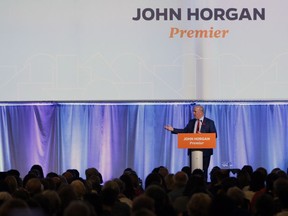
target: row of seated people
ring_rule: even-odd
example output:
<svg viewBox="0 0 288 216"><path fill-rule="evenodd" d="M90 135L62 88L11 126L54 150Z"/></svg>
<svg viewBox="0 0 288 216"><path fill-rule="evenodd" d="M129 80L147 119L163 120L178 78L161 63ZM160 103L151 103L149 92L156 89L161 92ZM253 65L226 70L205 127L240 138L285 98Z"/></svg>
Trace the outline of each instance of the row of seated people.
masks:
<svg viewBox="0 0 288 216"><path fill-rule="evenodd" d="M283 170L276 168L269 173L262 166L254 170L251 166L246 165L233 176L229 175L229 170L214 167L210 173L210 182L206 182L202 170L194 170L191 174L189 166L175 173L170 173L168 169L163 166L155 168L145 179L143 187L136 172L130 168L125 169L120 177L103 182L101 173L95 168L88 168L85 172L85 178L80 177L76 169L68 170L61 175L51 172L44 176L41 165L33 165L28 174L21 178L19 171L11 170L0 173L0 216L114 216L220 216L229 216L233 215L240 216L283 216L288 215L288 180L287 175Z"/></svg>

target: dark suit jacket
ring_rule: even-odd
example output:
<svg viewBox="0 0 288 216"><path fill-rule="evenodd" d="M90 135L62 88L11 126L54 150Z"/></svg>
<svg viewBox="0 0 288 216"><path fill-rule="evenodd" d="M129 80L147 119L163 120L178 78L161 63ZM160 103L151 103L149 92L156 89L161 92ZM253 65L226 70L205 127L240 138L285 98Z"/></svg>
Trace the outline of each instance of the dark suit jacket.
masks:
<svg viewBox="0 0 288 216"><path fill-rule="evenodd" d="M201 128L200 132L203 133L216 133L216 137L217 137L217 133L215 125L213 120L212 120L208 118L204 117ZM193 119L189 121L185 128L181 129L174 128L174 131L171 132L175 134L180 133L194 133L194 128L196 120L197 119ZM203 156L211 156L213 153L213 149L202 149L203 153ZM190 156L191 152L191 149L188 149L188 153Z"/></svg>

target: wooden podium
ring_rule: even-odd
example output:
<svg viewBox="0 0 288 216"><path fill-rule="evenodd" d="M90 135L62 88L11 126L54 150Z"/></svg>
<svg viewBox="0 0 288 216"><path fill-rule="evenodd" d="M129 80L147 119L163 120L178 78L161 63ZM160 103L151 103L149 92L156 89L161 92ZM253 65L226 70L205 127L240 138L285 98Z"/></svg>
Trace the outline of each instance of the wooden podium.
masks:
<svg viewBox="0 0 288 216"><path fill-rule="evenodd" d="M192 149L191 156L191 162L192 166L191 168L191 172L196 169L200 169L203 170L203 153L200 149L207 149L216 148L216 134L214 133L179 133L178 136L178 148Z"/></svg>

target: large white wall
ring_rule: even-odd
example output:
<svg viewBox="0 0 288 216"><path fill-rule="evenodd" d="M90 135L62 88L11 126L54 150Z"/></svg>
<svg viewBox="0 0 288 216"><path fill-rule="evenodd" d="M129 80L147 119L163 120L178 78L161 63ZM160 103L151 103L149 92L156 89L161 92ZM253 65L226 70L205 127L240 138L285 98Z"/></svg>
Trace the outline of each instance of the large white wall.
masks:
<svg viewBox="0 0 288 216"><path fill-rule="evenodd" d="M55 101L108 100L254 100L287 100L288 80L288 37L287 14L288 2L279 0L229 1L225 0L211 1L195 0L191 1L179 0L144 0L140 1L130 0L39 0L10 0L0 2L0 101ZM208 30L207 39L195 34L195 30ZM187 16L188 11L195 13L196 9L202 12L203 17ZM138 10L143 11L145 19L133 20ZM253 18L253 9L263 12L261 17ZM179 17L173 16L172 11L176 11ZM164 14L166 10L168 16L166 20ZM156 14L161 13L158 21ZM216 12L219 16L215 17Z"/></svg>

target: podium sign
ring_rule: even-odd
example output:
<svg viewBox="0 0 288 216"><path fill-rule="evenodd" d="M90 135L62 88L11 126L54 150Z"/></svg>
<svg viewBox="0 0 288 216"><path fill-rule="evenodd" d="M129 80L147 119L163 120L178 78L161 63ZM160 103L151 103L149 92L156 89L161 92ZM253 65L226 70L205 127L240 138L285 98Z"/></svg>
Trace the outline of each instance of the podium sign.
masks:
<svg viewBox="0 0 288 216"><path fill-rule="evenodd" d="M214 133L179 133L178 136L178 148L197 149L201 149L216 148L216 134Z"/></svg>

